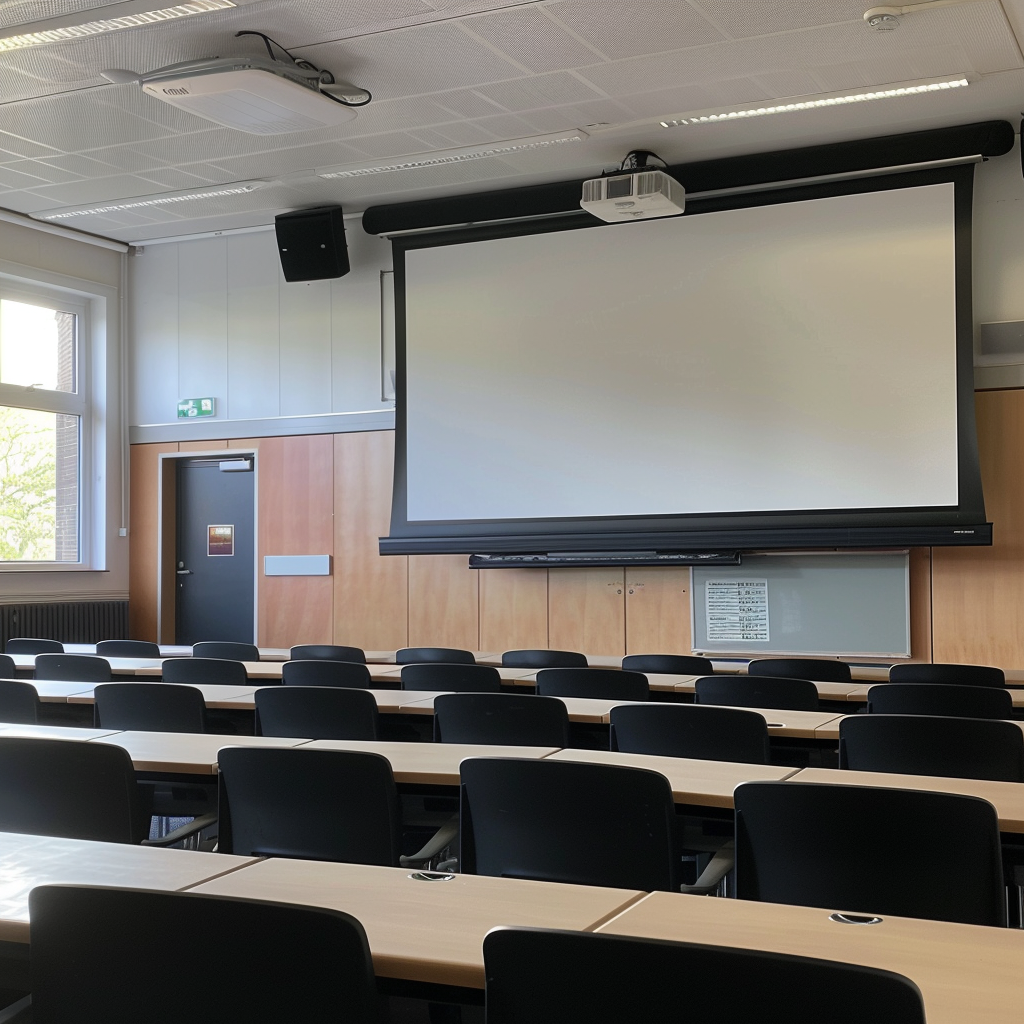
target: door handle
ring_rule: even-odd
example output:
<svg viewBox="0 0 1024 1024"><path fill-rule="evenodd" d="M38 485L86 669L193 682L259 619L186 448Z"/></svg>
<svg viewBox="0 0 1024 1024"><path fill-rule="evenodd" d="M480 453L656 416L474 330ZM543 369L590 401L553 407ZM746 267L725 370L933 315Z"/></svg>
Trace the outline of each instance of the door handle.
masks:
<svg viewBox="0 0 1024 1024"><path fill-rule="evenodd" d="M193 570L184 569L175 570L177 575L189 575L193 574Z"/></svg>

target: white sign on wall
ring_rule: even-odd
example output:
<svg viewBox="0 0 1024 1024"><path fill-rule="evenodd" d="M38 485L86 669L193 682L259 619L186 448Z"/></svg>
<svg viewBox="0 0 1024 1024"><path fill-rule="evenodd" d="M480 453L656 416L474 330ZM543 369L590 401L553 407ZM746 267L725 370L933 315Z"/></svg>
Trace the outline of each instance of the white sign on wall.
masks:
<svg viewBox="0 0 1024 1024"><path fill-rule="evenodd" d="M710 580L706 582L705 600L707 636L708 641L769 641L768 588L768 579L738 580Z"/></svg>

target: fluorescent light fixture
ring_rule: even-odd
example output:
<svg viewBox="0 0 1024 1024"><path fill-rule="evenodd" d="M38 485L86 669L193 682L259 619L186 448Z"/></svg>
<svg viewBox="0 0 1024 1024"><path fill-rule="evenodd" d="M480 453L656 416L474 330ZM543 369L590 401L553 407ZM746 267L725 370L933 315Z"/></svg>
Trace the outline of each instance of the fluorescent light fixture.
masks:
<svg viewBox="0 0 1024 1024"><path fill-rule="evenodd" d="M846 93L760 107L720 112L690 114L674 119L666 119L659 122L664 128L739 120L774 114L839 106L876 100L909 96L944 91L969 86L969 80L965 77L958 77L934 81L882 86L872 90Z"/></svg>
<svg viewBox="0 0 1024 1024"><path fill-rule="evenodd" d="M425 155L371 164L346 165L315 171L316 176L327 179L355 178L379 173L450 165L490 157L536 151L582 141L588 138L587 134L579 130L572 130L567 132L532 137L485 145L440 151Z"/></svg>
<svg viewBox="0 0 1024 1024"><path fill-rule="evenodd" d="M265 186L269 182L256 180L230 183L219 186L211 186L204 189L137 197L88 207L68 207L32 215L37 219L49 221L57 221L92 215L101 215L150 207L157 207L198 200L251 193Z"/></svg>
<svg viewBox="0 0 1024 1024"><path fill-rule="evenodd" d="M151 0L141 2L129 2L108 5L90 12L109 11L112 17L98 17L93 20L82 22L80 13L72 17L55 18L19 27L28 31L0 37L0 52L14 50L89 37L122 29L133 28L236 7L236 0L192 0L157 9Z"/></svg>

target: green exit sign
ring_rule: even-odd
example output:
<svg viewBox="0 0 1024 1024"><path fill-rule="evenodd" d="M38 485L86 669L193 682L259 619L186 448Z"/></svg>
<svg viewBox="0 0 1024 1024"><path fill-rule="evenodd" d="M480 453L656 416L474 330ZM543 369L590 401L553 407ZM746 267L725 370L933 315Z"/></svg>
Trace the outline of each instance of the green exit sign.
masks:
<svg viewBox="0 0 1024 1024"><path fill-rule="evenodd" d="M207 417L216 415L216 405L214 397L207 398L181 399L177 406L177 418L183 418Z"/></svg>

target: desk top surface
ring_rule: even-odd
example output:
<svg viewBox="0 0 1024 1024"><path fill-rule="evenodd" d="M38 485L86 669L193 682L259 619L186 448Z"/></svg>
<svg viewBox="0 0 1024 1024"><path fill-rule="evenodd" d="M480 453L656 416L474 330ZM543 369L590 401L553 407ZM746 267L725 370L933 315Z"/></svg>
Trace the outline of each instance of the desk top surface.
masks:
<svg viewBox="0 0 1024 1024"><path fill-rule="evenodd" d="M253 858L229 855L8 833L0 833L0 940L28 942L28 894L35 885L59 883L126 886L170 891L183 889L254 862Z"/></svg>
<svg viewBox="0 0 1024 1024"><path fill-rule="evenodd" d="M711 944L828 959L889 970L909 977L921 988L929 1024L1014 1024L1020 1020L1024 1002L1024 930L889 917L876 925L846 925L829 920L831 910L653 892L594 930L605 933Z"/></svg>
<svg viewBox="0 0 1024 1024"><path fill-rule="evenodd" d="M63 739L71 741L85 741L101 739L118 734L119 730L107 729L80 728L75 726L45 725L0 723L0 737L18 737Z"/></svg>
<svg viewBox="0 0 1024 1024"><path fill-rule="evenodd" d="M999 819L1000 829L1005 832L1024 833L1024 783L1003 782L929 776L854 771L839 769L806 768L798 771L786 781L867 786L938 792L979 797L995 806Z"/></svg>
<svg viewBox="0 0 1024 1024"><path fill-rule="evenodd" d="M868 692L876 683L870 684L860 684L853 688L846 697L846 701L863 703L867 701ZM1016 708L1024 708L1024 689L1008 689L1011 696L1012 706Z"/></svg>
<svg viewBox="0 0 1024 1024"><path fill-rule="evenodd" d="M733 792L739 784L754 781L783 781L798 771L791 767L678 758L617 752L565 749L550 755L552 760L563 760L649 769L664 775L671 785L674 801L678 803L729 808L733 806Z"/></svg>
<svg viewBox="0 0 1024 1024"><path fill-rule="evenodd" d="M491 928L502 925L588 929L641 897L637 891L460 874L447 881L416 881L408 869L292 860L271 859L242 869L237 878L227 875L195 887L194 892L258 898L340 909L357 917L365 929L378 976L479 988L483 987L482 939Z"/></svg>
<svg viewBox="0 0 1024 1024"><path fill-rule="evenodd" d="M218 750L232 746L297 747L308 743L308 739L204 734L127 731L110 734L99 741L118 745L127 750L137 771L165 772L179 774L212 775L217 773Z"/></svg>
<svg viewBox="0 0 1024 1024"><path fill-rule="evenodd" d="M233 700L247 698L251 701L256 688L255 684L250 686L237 686L218 684L191 684L185 684L201 692L208 707L237 707ZM94 686L89 684L77 684L81 689L67 696L67 702L71 704L95 704ZM160 686L165 685L158 680L153 680L144 685ZM129 680L123 680L101 685L118 685Z"/></svg>

